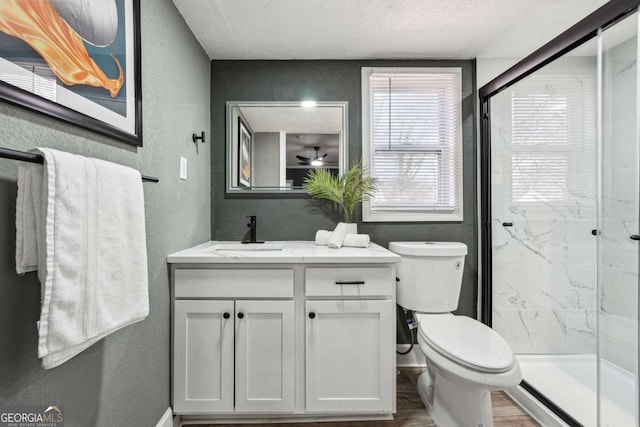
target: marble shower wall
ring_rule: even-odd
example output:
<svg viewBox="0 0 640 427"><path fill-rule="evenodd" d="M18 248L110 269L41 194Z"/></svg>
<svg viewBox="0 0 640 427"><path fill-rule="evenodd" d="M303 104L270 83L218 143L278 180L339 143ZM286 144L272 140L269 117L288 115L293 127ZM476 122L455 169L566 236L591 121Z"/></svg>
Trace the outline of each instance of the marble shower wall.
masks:
<svg viewBox="0 0 640 427"><path fill-rule="evenodd" d="M568 58L557 61L494 97L491 102L492 124L493 327L507 340L516 353L540 354L596 353L596 239L591 232L596 226L596 59L594 45L592 57Z"/></svg>
<svg viewBox="0 0 640 427"><path fill-rule="evenodd" d="M600 340L602 357L631 372L637 372L638 354L637 344L638 328L638 243L628 237L640 231L638 220L638 182L637 97L636 93L637 75L637 45L635 35L629 41L607 48L609 38L620 41L620 34L611 34L617 26L603 34L604 53L603 58L603 95L602 170L602 203L600 229L599 277L601 301L600 306ZM630 30L635 34L634 28Z"/></svg>

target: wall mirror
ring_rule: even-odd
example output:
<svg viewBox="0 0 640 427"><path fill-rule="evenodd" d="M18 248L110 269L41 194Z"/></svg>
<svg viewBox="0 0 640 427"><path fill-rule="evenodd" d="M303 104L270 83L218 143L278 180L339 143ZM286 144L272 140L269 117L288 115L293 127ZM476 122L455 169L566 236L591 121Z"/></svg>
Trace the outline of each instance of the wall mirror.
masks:
<svg viewBox="0 0 640 427"><path fill-rule="evenodd" d="M347 124L348 102L246 102L228 101L226 110L227 160L226 158L227 193L303 193L303 179L313 168L326 168L336 174L344 173L347 163Z"/></svg>

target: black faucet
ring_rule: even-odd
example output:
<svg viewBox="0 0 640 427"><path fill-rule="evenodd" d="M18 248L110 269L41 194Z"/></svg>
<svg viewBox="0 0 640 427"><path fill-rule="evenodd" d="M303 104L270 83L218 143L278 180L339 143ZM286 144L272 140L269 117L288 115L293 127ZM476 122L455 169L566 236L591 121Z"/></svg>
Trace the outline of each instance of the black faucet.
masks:
<svg viewBox="0 0 640 427"><path fill-rule="evenodd" d="M246 226L250 228L250 240L248 241L244 240L240 243L264 243L264 241L257 241L257 223L256 216L254 215L252 216L248 216L246 217L250 218L250 222Z"/></svg>

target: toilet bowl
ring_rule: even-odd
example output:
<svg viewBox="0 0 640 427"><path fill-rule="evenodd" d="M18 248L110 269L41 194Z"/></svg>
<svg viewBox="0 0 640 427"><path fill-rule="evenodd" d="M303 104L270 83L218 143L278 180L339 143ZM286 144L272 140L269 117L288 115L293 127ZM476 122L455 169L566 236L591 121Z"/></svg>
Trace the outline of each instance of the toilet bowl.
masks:
<svg viewBox="0 0 640 427"><path fill-rule="evenodd" d="M427 359L428 371L420 376L418 382L418 391L434 422L439 426L478 426L489 427L493 425L491 398L490 392L516 386L522 378L519 366L505 340L489 327L468 317L445 314L419 314L415 315L419 323L418 344Z"/></svg>
<svg viewBox="0 0 640 427"><path fill-rule="evenodd" d="M440 427L493 427L491 391L504 389L518 385L522 378L519 366L507 342L491 328L469 317L454 315L450 312L457 308L462 281L462 275L467 248L465 244L454 242L390 242L389 249L402 256L402 260L398 267L397 299L400 306L414 311L418 326L418 346L427 358L427 371L418 378L418 391L434 422Z"/></svg>

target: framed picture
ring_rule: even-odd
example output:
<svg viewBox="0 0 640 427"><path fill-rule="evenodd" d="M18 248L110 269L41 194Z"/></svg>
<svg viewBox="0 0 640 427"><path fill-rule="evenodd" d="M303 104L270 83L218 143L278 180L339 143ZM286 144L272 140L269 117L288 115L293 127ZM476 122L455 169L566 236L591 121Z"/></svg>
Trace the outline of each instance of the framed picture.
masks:
<svg viewBox="0 0 640 427"><path fill-rule="evenodd" d="M140 0L23 0L6 2L0 16L0 99L138 146L142 146L142 123L140 41Z"/></svg>
<svg viewBox="0 0 640 427"><path fill-rule="evenodd" d="M238 184L244 187L251 187L251 165L252 143L252 134L239 116L238 118L238 141L239 145L238 150Z"/></svg>

